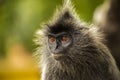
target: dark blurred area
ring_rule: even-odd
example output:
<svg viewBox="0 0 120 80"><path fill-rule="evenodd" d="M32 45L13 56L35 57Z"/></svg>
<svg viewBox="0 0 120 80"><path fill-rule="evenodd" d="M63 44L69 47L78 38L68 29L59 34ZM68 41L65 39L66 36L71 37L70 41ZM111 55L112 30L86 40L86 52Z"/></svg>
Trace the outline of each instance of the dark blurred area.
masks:
<svg viewBox="0 0 120 80"><path fill-rule="evenodd" d="M100 32L101 31L104 33L106 41L105 44L109 49L113 57L114 58L119 69L120 71L120 0L105 0L104 3L95 10L93 22L94 22L96 26L100 28Z"/></svg>
<svg viewBox="0 0 120 80"><path fill-rule="evenodd" d="M35 62L35 61L32 56L35 51L36 47L36 46L33 41L36 30L40 29L40 24L44 22L49 20L52 16L56 8L56 6L58 6L62 5L62 0L0 0L0 80L39 80L40 78L40 70ZM81 19L86 22L91 23L92 21L93 13L97 6L98 6L104 1L102 0L73 0L73 4L75 5L75 8Z"/></svg>

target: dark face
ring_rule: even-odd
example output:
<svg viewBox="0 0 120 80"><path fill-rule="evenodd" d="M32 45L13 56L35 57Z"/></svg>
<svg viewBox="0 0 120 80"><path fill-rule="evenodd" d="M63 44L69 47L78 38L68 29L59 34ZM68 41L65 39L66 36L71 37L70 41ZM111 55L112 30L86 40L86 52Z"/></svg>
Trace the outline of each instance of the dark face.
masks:
<svg viewBox="0 0 120 80"><path fill-rule="evenodd" d="M50 33L48 36L48 40L49 48L51 52L52 57L57 60L58 60L64 56L65 56L67 52L66 52L71 44L72 42L72 38L70 34L65 32L60 32L62 33L52 34Z"/></svg>

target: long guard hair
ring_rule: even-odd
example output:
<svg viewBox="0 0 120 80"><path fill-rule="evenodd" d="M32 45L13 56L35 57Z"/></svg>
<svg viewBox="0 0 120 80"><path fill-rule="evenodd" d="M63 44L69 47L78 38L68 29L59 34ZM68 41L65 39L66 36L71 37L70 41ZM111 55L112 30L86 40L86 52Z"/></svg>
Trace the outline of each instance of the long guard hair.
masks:
<svg viewBox="0 0 120 80"><path fill-rule="evenodd" d="M42 70L42 80L119 80L119 71L113 58L106 46L103 43L102 45L103 37L103 36L96 27L90 27L90 28L83 24L83 23L79 18L75 12L70 0L66 0L68 1L65 1L63 7L62 7L58 9L57 10L52 20L51 20L44 25L42 25L43 29L42 30L38 30L38 33L36 41L37 44L41 46L40 47L38 47L36 54L38 58L39 56L40 61L40 65ZM64 61L57 61L53 59L50 55L49 48L47 42L47 36L49 33L53 33L55 34L63 31L68 31L71 35L72 33L73 43L71 47L68 51L69 55L62 60Z"/></svg>

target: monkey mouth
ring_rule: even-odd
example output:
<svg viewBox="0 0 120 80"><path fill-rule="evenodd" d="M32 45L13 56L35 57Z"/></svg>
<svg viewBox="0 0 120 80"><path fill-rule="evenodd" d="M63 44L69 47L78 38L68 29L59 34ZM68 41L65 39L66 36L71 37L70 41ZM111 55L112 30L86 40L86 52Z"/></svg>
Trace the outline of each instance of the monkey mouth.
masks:
<svg viewBox="0 0 120 80"><path fill-rule="evenodd" d="M54 59L59 60L62 58L63 54L59 53L54 54L53 52L52 56Z"/></svg>

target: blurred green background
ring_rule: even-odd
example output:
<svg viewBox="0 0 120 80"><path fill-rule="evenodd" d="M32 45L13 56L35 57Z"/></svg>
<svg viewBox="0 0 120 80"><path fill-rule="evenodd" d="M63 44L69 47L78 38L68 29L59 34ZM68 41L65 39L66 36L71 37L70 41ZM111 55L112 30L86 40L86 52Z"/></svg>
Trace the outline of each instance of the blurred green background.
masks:
<svg viewBox="0 0 120 80"><path fill-rule="evenodd" d="M40 75L39 77L40 72L38 68L36 67L33 59L32 58L32 54L35 50L35 46L36 47L33 41L35 31L38 29L40 29L40 25L41 23L49 20L52 16L56 8L56 6L58 6L62 5L63 0L0 0L0 80L35 80L39 80ZM103 4L103 0L72 0L72 1L75 6L76 11L82 20L87 22L91 24L93 13L97 6L99 6L102 2ZM20 78L18 79L18 77L22 77ZM23 76L24 78L24 79L22 78ZM27 74L27 79L26 77Z"/></svg>

